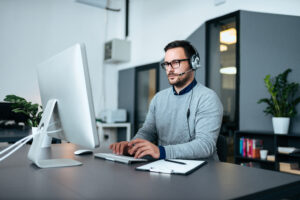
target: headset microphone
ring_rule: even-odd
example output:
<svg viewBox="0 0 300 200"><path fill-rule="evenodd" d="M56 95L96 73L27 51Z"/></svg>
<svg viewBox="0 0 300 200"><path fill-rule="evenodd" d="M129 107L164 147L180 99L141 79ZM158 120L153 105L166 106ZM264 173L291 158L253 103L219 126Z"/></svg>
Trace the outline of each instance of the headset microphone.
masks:
<svg viewBox="0 0 300 200"><path fill-rule="evenodd" d="M190 69L190 70L177 74L177 76L181 76L189 72L194 70L195 69Z"/></svg>

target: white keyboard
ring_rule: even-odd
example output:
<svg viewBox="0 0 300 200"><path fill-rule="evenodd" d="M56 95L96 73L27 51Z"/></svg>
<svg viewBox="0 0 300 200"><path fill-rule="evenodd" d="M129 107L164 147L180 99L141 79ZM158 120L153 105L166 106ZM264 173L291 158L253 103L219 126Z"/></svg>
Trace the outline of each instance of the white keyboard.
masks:
<svg viewBox="0 0 300 200"><path fill-rule="evenodd" d="M117 155L112 153L97 153L93 155L96 157L101 158L102 158L107 160L119 162L127 164L130 164L136 162L145 162L149 160L145 159L138 159L133 157L121 155Z"/></svg>

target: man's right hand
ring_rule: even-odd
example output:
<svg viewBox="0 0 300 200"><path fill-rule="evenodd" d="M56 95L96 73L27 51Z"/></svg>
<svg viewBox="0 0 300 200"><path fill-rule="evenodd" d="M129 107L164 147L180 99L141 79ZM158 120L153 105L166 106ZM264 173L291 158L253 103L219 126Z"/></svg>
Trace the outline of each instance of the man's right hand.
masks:
<svg viewBox="0 0 300 200"><path fill-rule="evenodd" d="M128 143L130 142L124 141L120 142L111 144L109 148L112 149L113 153L120 155L129 155L128 151L129 149Z"/></svg>

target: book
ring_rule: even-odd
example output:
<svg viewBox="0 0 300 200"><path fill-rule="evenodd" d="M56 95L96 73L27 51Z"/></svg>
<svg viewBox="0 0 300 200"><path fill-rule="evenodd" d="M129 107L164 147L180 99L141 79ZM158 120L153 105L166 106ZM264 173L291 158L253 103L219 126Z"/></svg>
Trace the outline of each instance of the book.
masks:
<svg viewBox="0 0 300 200"><path fill-rule="evenodd" d="M253 139L252 146L252 158L254 158L259 159L260 157L260 151L262 148L262 142L263 144L262 140L258 139Z"/></svg>
<svg viewBox="0 0 300 200"><path fill-rule="evenodd" d="M254 157L253 156L252 152L253 148L252 149L253 145L253 139L248 139L248 146L247 144L248 149L247 156L250 158Z"/></svg>
<svg viewBox="0 0 300 200"><path fill-rule="evenodd" d="M244 157L254 158L259 159L260 157L260 151L262 148L263 141L260 139L253 139L241 137L240 139L239 148L239 154Z"/></svg>
<svg viewBox="0 0 300 200"><path fill-rule="evenodd" d="M247 148L247 138L244 138L243 143L243 155L241 156L246 157L247 156L246 152Z"/></svg>
<svg viewBox="0 0 300 200"><path fill-rule="evenodd" d="M166 160L162 159L161 159L139 167L135 168L137 170L155 172L159 173L176 174L186 175L189 174L202 166L207 163L207 161L193 160L173 159Z"/></svg>
<svg viewBox="0 0 300 200"><path fill-rule="evenodd" d="M243 155L243 145L244 137L241 137L240 139L239 152L242 157Z"/></svg>

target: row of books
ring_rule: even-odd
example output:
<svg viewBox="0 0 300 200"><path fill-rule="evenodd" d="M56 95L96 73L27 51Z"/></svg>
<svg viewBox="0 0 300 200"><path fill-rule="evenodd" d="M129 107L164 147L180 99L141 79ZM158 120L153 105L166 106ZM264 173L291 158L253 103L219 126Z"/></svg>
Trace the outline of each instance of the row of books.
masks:
<svg viewBox="0 0 300 200"><path fill-rule="evenodd" d="M239 151L240 155L244 157L255 158L259 159L260 157L260 151L263 147L263 141L260 139L253 139L242 137L240 139Z"/></svg>

